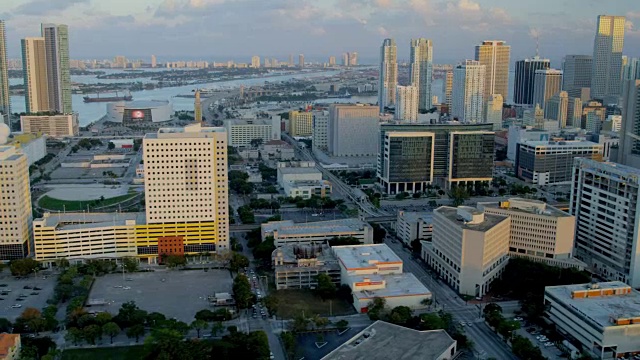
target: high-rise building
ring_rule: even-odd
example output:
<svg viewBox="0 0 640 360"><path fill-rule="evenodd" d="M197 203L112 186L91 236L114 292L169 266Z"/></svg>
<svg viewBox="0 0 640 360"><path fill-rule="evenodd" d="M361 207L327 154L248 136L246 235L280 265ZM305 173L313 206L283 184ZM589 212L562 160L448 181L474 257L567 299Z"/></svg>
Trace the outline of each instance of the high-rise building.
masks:
<svg viewBox="0 0 640 360"><path fill-rule="evenodd" d="M304 68L305 64L305 61L304 54L299 54L299 58L298 63L299 61L299 66L300 68Z"/></svg>
<svg viewBox="0 0 640 360"><path fill-rule="evenodd" d="M397 62L397 47L394 39L385 39L380 49L380 68L379 75L378 98L378 102L380 113L384 113L385 107L395 105L397 81L398 76L397 71L398 67Z"/></svg>
<svg viewBox="0 0 640 360"><path fill-rule="evenodd" d="M570 201L570 214L576 217L575 257L589 265L591 271L604 279L622 281L635 288L640 287L640 257L638 232L640 228L639 198L640 194L640 169L614 163L579 158L574 161Z"/></svg>
<svg viewBox="0 0 640 360"><path fill-rule="evenodd" d="M318 111L313 113L313 125L312 138L313 136L312 146L314 149L318 149L322 151L327 152L329 147L329 112L325 110L326 111Z"/></svg>
<svg viewBox="0 0 640 360"><path fill-rule="evenodd" d="M200 95L200 90L196 90L194 98L194 118L196 122L201 123L202 121L202 107Z"/></svg>
<svg viewBox="0 0 640 360"><path fill-rule="evenodd" d="M606 118L606 107L601 102L597 101L590 101L584 105L583 103L581 122L581 127L589 132L595 133L599 133Z"/></svg>
<svg viewBox="0 0 640 360"><path fill-rule="evenodd" d="M36 38L26 38L21 40L22 48L23 70L25 89L25 99L26 113L46 112L50 110L45 49L45 39L40 37Z"/></svg>
<svg viewBox="0 0 640 360"><path fill-rule="evenodd" d="M336 65L336 60L335 56L330 56L329 59L329 65L332 66Z"/></svg>
<svg viewBox="0 0 640 360"><path fill-rule="evenodd" d="M513 101L515 104L528 105L534 105L533 100L535 73L538 70L546 70L550 68L550 59L542 59L537 56L530 59L525 59L517 61L515 65L514 94Z"/></svg>
<svg viewBox="0 0 640 360"><path fill-rule="evenodd" d="M445 96L445 102L447 106L448 110L449 115L450 114L452 110L452 104L453 98L452 100L453 81L454 75L453 70L447 70L445 76L445 80L443 83L443 88L444 86L443 92Z"/></svg>
<svg viewBox="0 0 640 360"><path fill-rule="evenodd" d="M254 68L259 68L260 66L260 58L261 57L253 55L251 59L251 67Z"/></svg>
<svg viewBox="0 0 640 360"><path fill-rule="evenodd" d="M490 123L493 124L493 131L501 130L503 122L502 123L503 107L503 99L502 95L498 94L493 94L489 100L487 104L486 123Z"/></svg>
<svg viewBox="0 0 640 360"><path fill-rule="evenodd" d="M377 155L378 148L377 144L374 140L378 135L380 126L378 108L375 106L360 104L332 104L329 108L328 139L328 150L331 155L336 156L373 156Z"/></svg>
<svg viewBox="0 0 640 360"><path fill-rule="evenodd" d="M64 114L72 114L71 81L69 63L69 37L67 25L53 24L42 24L42 36L45 42L45 53L47 72L49 99L49 111Z"/></svg>
<svg viewBox="0 0 640 360"><path fill-rule="evenodd" d="M0 20L0 123L4 122L9 126L11 125L9 119L11 112L9 87L8 68L6 48L6 41L5 24L3 20Z"/></svg>
<svg viewBox="0 0 640 360"><path fill-rule="evenodd" d="M640 79L640 58L630 58L624 66L623 69L623 75L622 77L623 81L633 80Z"/></svg>
<svg viewBox="0 0 640 360"><path fill-rule="evenodd" d="M454 70L454 75L452 93L452 104L451 115L457 118L461 121L471 123L479 123L483 122L483 109L485 92L486 66L477 61L471 60L466 60L465 62L456 66Z"/></svg>
<svg viewBox="0 0 640 360"><path fill-rule="evenodd" d="M568 102L567 117L567 127L577 128L581 128L582 108L582 100L579 98L570 98Z"/></svg>
<svg viewBox="0 0 640 360"><path fill-rule="evenodd" d="M264 66L265 68L269 68L271 67L271 63L269 59L270 58L264 58Z"/></svg>
<svg viewBox="0 0 640 360"><path fill-rule="evenodd" d="M27 156L17 149L13 145L5 146L0 145L0 207L2 215L0 219L0 254L0 260L4 261L27 257L31 252L32 222L32 213L29 174L29 168Z"/></svg>
<svg viewBox="0 0 640 360"><path fill-rule="evenodd" d="M343 53L342 56L342 65L345 66L349 66L349 54L347 53Z"/></svg>
<svg viewBox="0 0 640 360"><path fill-rule="evenodd" d="M397 120L412 122L417 122L418 118L419 96L419 89L415 86L396 86L396 107L394 117Z"/></svg>
<svg viewBox="0 0 640 360"><path fill-rule="evenodd" d="M117 55L119 56L115 56L112 66L112 67L117 68L127 68L128 61L126 57L121 55Z"/></svg>
<svg viewBox="0 0 640 360"><path fill-rule="evenodd" d="M293 54L289 54L289 66L294 66L294 61Z"/></svg>
<svg viewBox="0 0 640 360"><path fill-rule="evenodd" d="M623 115L622 122L622 128L620 132L620 143L618 151L618 162L633 167L640 168L640 79L638 80L627 80L624 84L622 98Z"/></svg>
<svg viewBox="0 0 640 360"><path fill-rule="evenodd" d="M358 53L356 52L350 52L349 55L349 65L352 66L357 66L358 64Z"/></svg>
<svg viewBox="0 0 640 360"><path fill-rule="evenodd" d="M561 92L551 97L547 102L545 109L545 113L544 118L546 119L555 120L559 122L559 128L567 128L567 117L569 101L568 95L566 91L561 91Z"/></svg>
<svg viewBox="0 0 640 360"><path fill-rule="evenodd" d="M426 191L428 186L434 181L433 175L434 157L435 133L427 131L390 131L384 133L384 140L381 149L380 157L384 158L383 166L380 170L378 175L380 183L387 194L397 194L405 192L413 193Z"/></svg>
<svg viewBox="0 0 640 360"><path fill-rule="evenodd" d="M152 68L156 68L157 66L157 59L155 55L151 55L151 66Z"/></svg>
<svg viewBox="0 0 640 360"><path fill-rule="evenodd" d="M564 57L562 65L563 75L563 79L562 90L567 91L570 98L580 98L584 102L590 100L590 93L593 62L593 57L589 55L568 55ZM585 96L583 99L583 93Z"/></svg>
<svg viewBox="0 0 640 360"><path fill-rule="evenodd" d="M617 16L599 15L597 21L597 27L594 41L593 56L592 78L591 83L591 98L603 100L605 104L610 103L617 103L621 91L622 55L624 40L625 24L626 20L624 16Z"/></svg>
<svg viewBox="0 0 640 360"><path fill-rule="evenodd" d="M543 109L545 109L546 101L561 91L562 83L562 76L563 74L561 70L551 69L546 70L537 70L535 74L535 79L533 99L533 105L538 105Z"/></svg>
<svg viewBox="0 0 640 360"><path fill-rule="evenodd" d="M495 146L495 133L492 131L453 131L449 133L448 168L447 177L445 181L446 188L450 188L455 185L458 186L472 186L481 183L487 183L491 181L493 177Z"/></svg>
<svg viewBox="0 0 640 360"><path fill-rule="evenodd" d="M296 137L308 137L312 135L313 131L313 112L295 111L289 111L289 124L290 132L291 136Z"/></svg>
<svg viewBox="0 0 640 360"><path fill-rule="evenodd" d="M431 246L427 248L427 262L444 281L461 294L477 297L483 297L490 289L491 283L501 275L507 264L508 258L511 222L511 217L499 215L489 214L471 207L461 206L457 208L447 206L443 206L433 211L433 234Z"/></svg>
<svg viewBox="0 0 640 360"><path fill-rule="evenodd" d="M412 39L410 45L410 57L411 65L410 72L411 80L410 78L411 86L418 88L418 108L424 110L428 110L432 108L431 88L433 68L433 48L431 40L421 38L417 39Z"/></svg>
<svg viewBox="0 0 640 360"><path fill-rule="evenodd" d="M156 227L159 234L166 228L175 228L181 224L200 223L200 229L197 235L184 243L184 252L197 252L229 250L228 217L227 136L224 128L216 128L202 127L199 122L182 128L162 128L156 133L147 134L143 139L145 182L146 221L147 226Z"/></svg>
<svg viewBox="0 0 640 360"><path fill-rule="evenodd" d="M475 60L479 61L480 65L486 65L483 98L487 102L492 94L501 94L505 99L508 95L509 69L510 63L510 47L503 41L485 41L475 47Z"/></svg>

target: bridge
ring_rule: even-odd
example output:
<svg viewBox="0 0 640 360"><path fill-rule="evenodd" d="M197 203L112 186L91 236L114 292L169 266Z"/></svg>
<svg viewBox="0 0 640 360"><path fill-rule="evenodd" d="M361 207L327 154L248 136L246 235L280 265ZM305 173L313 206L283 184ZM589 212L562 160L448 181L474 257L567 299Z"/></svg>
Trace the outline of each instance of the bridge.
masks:
<svg viewBox="0 0 640 360"><path fill-rule="evenodd" d="M242 224L238 225L230 225L229 227L229 231L230 233L237 232L247 232L256 229L260 229L260 224Z"/></svg>
<svg viewBox="0 0 640 360"><path fill-rule="evenodd" d="M393 215L391 216L373 216L365 217L364 220L365 222L374 223L386 223L393 222L397 221L397 216Z"/></svg>

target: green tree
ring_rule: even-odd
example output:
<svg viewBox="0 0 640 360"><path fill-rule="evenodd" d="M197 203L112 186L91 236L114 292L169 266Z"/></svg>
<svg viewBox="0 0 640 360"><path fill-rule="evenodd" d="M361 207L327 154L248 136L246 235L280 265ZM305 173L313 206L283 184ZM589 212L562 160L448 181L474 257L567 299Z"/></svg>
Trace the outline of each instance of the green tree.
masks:
<svg viewBox="0 0 640 360"><path fill-rule="evenodd" d="M105 323L102 327L102 332L110 338L110 343L113 344L113 338L118 335L121 331L120 327L114 322L107 322L109 323Z"/></svg>
<svg viewBox="0 0 640 360"><path fill-rule="evenodd" d="M502 310L501 306L495 303L490 303L486 305L483 310L483 313L485 316L490 313L495 312L501 313L502 311Z"/></svg>
<svg viewBox="0 0 640 360"><path fill-rule="evenodd" d="M291 332L286 331L281 333L281 337L284 348L289 358L293 358L294 355L296 350L296 339L295 335Z"/></svg>
<svg viewBox="0 0 640 360"><path fill-rule="evenodd" d="M316 279L318 283L316 290L316 293L323 299L328 299L334 297L336 293L337 289L330 276L324 273L321 273L317 275Z"/></svg>
<svg viewBox="0 0 640 360"><path fill-rule="evenodd" d="M239 253L235 252L232 255L229 265L230 266L230 270L234 272L238 272L239 269L250 266L249 265L249 259L245 256Z"/></svg>
<svg viewBox="0 0 640 360"><path fill-rule="evenodd" d="M12 328L12 324L8 319L4 318L0 318L0 333L10 333Z"/></svg>
<svg viewBox="0 0 640 360"><path fill-rule="evenodd" d="M429 330L446 329L446 324L443 320L438 314L430 313L425 313L420 315L421 325L421 330Z"/></svg>
<svg viewBox="0 0 640 360"><path fill-rule="evenodd" d="M198 311L195 316L194 316L196 320L202 320L208 322L213 321L216 317L216 315L212 311L207 309L203 309L203 310Z"/></svg>
<svg viewBox="0 0 640 360"><path fill-rule="evenodd" d="M166 320L166 316L164 314L157 312L152 312L147 315L146 320L146 324L151 327L154 327L159 325L164 321Z"/></svg>
<svg viewBox="0 0 640 360"><path fill-rule="evenodd" d="M139 265L139 263L137 259L132 257L125 257L123 258L122 259L122 267L123 265L125 271L130 273L138 271Z"/></svg>
<svg viewBox="0 0 640 360"><path fill-rule="evenodd" d="M251 287L248 278L243 274L238 274L234 280L232 288L236 302L237 307L241 309L250 307L253 296L251 291Z"/></svg>
<svg viewBox="0 0 640 360"><path fill-rule="evenodd" d="M117 323L121 328L128 328L137 325L145 324L144 323L147 317L147 312L138 308L134 301L130 301L123 304L119 310L119 313L114 317L113 321Z"/></svg>
<svg viewBox="0 0 640 360"><path fill-rule="evenodd" d="M73 344L77 346L84 338L83 332L79 329L75 327L72 327L67 329L67 333L65 335L65 340L68 341L72 342Z"/></svg>
<svg viewBox="0 0 640 360"><path fill-rule="evenodd" d="M112 321L112 316L110 313L106 312L100 312L95 315L95 321L98 325L102 326Z"/></svg>
<svg viewBox="0 0 640 360"><path fill-rule="evenodd" d="M293 321L291 324L291 328L293 332L302 332L307 330L308 328L309 323L309 319L304 316L302 312L300 312L294 316Z"/></svg>
<svg viewBox="0 0 640 360"><path fill-rule="evenodd" d="M94 345L95 345L96 339L100 338L102 334L102 330L100 326L93 324L95 325L90 325L82 329L83 334L84 338L89 344Z"/></svg>
<svg viewBox="0 0 640 360"><path fill-rule="evenodd" d="M271 315L272 314L276 314L279 303L279 298L271 294L270 294L263 298L263 303Z"/></svg>
<svg viewBox="0 0 640 360"><path fill-rule="evenodd" d="M137 343L139 342L139 338L144 335L145 331L145 327L141 324L137 324L130 327L126 330L126 333L127 337L131 338L135 338Z"/></svg>
<svg viewBox="0 0 640 360"><path fill-rule="evenodd" d="M412 311L409 307L405 306L399 306L392 309L388 317L390 322L399 325L406 325L412 317Z"/></svg>
<svg viewBox="0 0 640 360"><path fill-rule="evenodd" d="M151 335L145 340L144 347L146 351L148 359L183 359L188 351L186 344L183 340L183 336L180 332L170 329L160 328L152 330Z"/></svg>
<svg viewBox="0 0 640 360"><path fill-rule="evenodd" d="M213 337L215 337L224 330L224 326L222 322L218 321L215 321L211 326L211 333Z"/></svg>
<svg viewBox="0 0 640 360"><path fill-rule="evenodd" d="M23 259L19 259L10 261L9 266L12 276L23 276L31 274L40 269L40 265L39 262L30 258Z"/></svg>
<svg viewBox="0 0 640 360"><path fill-rule="evenodd" d="M208 323L202 320L195 320L191 323L190 327L195 330L196 330L197 334L197 337L200 338L200 331L202 330L206 330L208 327Z"/></svg>
<svg viewBox="0 0 640 360"><path fill-rule="evenodd" d="M187 263L186 258L184 255L166 255L164 256L163 257L163 263L167 265L170 268L184 267Z"/></svg>
<svg viewBox="0 0 640 360"><path fill-rule="evenodd" d="M378 297L374 297L370 303L369 301L368 308L368 315L371 320L378 320L384 317L386 310L386 299Z"/></svg>
<svg viewBox="0 0 640 360"><path fill-rule="evenodd" d="M461 186L454 186L450 191L449 197L453 199L453 206L456 207L463 204L465 200L469 198L470 197L468 192L465 187Z"/></svg>
<svg viewBox="0 0 640 360"><path fill-rule="evenodd" d="M70 265L69 261L65 258L60 258L55 261L56 267L63 270L68 268Z"/></svg>
<svg viewBox="0 0 640 360"><path fill-rule="evenodd" d="M346 329L347 329L348 325L349 324L347 320L341 319L336 324L336 328L337 326L338 330L343 331Z"/></svg>

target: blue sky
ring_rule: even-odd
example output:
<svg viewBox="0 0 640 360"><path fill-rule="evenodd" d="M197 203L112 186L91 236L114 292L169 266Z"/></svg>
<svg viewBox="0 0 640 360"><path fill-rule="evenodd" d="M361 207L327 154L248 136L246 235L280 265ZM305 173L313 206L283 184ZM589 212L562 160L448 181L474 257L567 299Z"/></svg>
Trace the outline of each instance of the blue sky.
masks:
<svg viewBox="0 0 640 360"><path fill-rule="evenodd" d="M9 57L19 58L19 39L28 36L38 36L40 22L64 23L70 26L70 48L72 58L109 58L119 54L134 58L148 59L151 54L156 54L160 60L183 58L218 60L233 58L239 61L249 61L252 54L285 59L290 54L305 53L308 60L325 61L329 55L339 55L346 51L357 51L363 60L375 61L382 38L394 37L398 43L399 59L408 59L409 41L413 36L433 39L435 61L439 63L454 62L473 57L473 46L483 40L506 40L512 47L512 60L534 55L536 36L540 38L540 55L550 58L556 67L564 54L591 54L597 14L626 15L628 20L625 41L625 53L631 56L640 56L640 6L637 0L0 0L0 17L7 22Z"/></svg>

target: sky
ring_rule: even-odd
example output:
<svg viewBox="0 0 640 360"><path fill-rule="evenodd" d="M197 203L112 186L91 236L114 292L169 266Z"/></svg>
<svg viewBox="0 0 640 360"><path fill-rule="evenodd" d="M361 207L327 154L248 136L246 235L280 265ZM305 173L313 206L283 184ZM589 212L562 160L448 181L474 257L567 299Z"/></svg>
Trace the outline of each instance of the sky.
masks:
<svg viewBox="0 0 640 360"><path fill-rule="evenodd" d="M640 57L640 8L637 0L0 0L0 18L6 21L9 58L19 58L21 38L39 35L40 22L60 23L69 25L71 57L76 59L113 58L116 54L147 61L153 53L159 61L185 59L250 61L251 54L287 60L289 54L304 53L307 60L327 62L330 55L335 55L339 62L342 52L357 51L362 63L377 62L380 43L384 38L393 37L398 42L398 60L408 60L410 39L421 37L432 39L434 46L434 62L439 63L455 63L474 56L474 45L484 40L506 40L512 47L512 61L535 55L537 37L539 41L540 56L552 59L552 66L559 67L562 57L567 54L591 54L597 14L626 15L625 54Z"/></svg>

